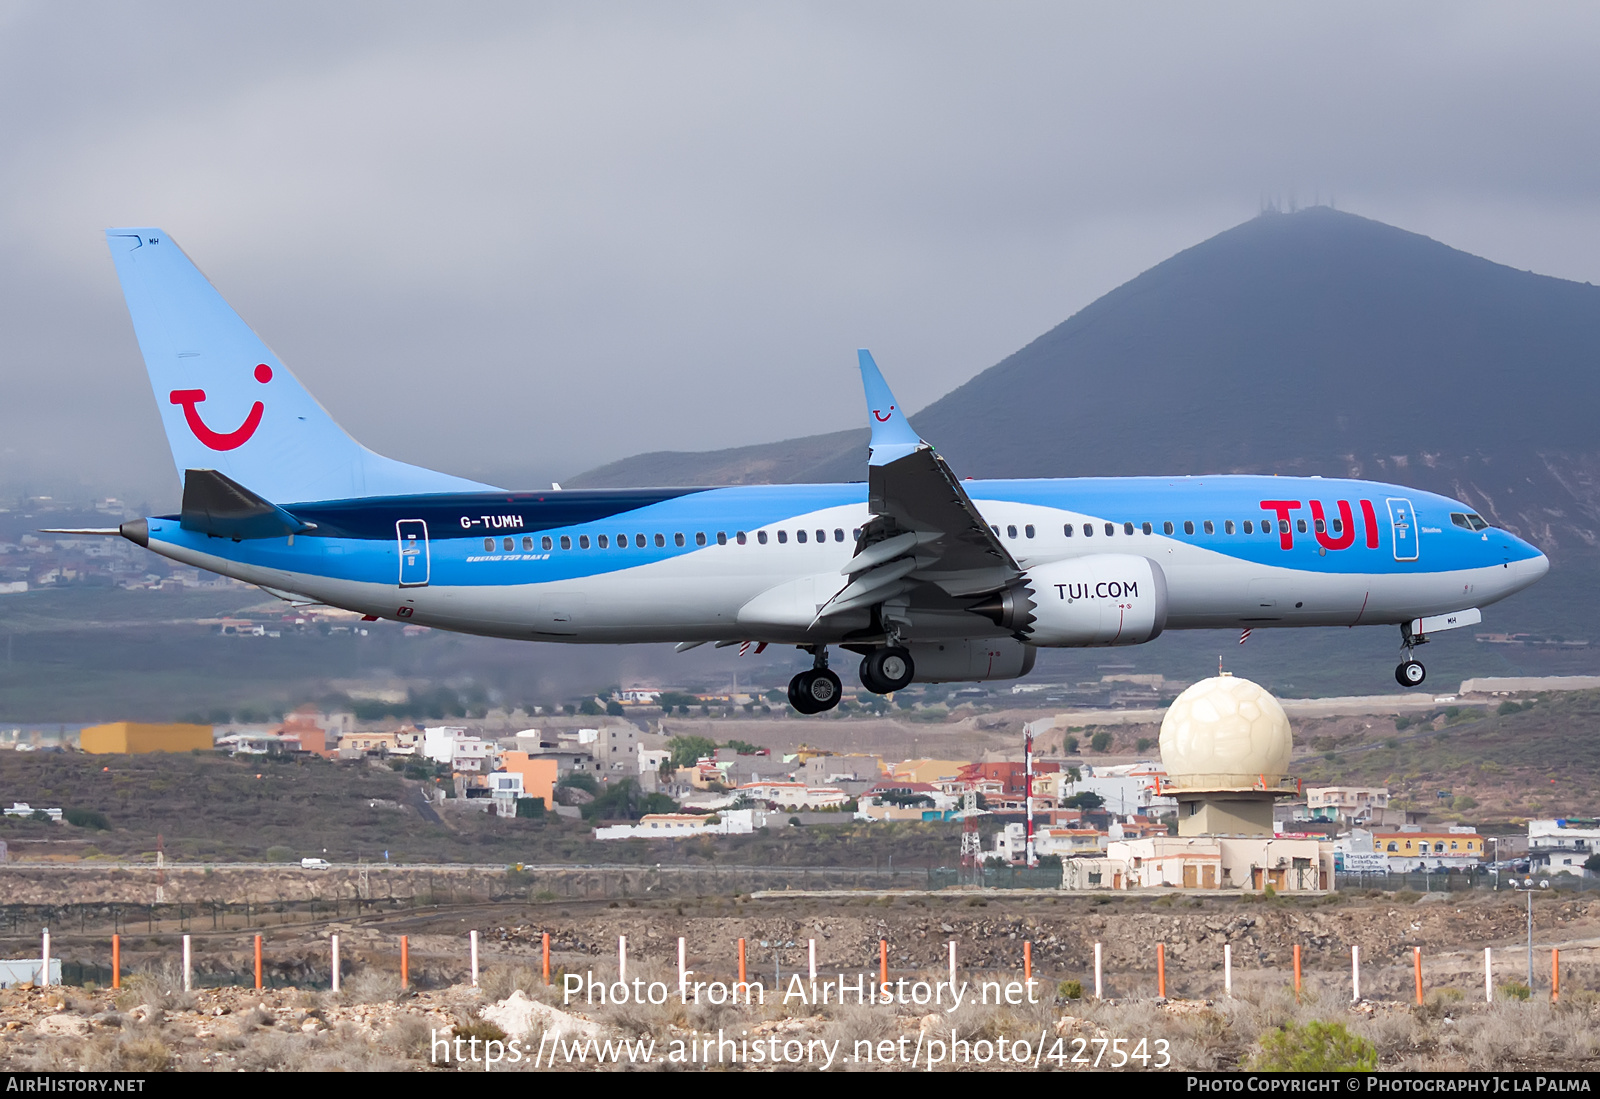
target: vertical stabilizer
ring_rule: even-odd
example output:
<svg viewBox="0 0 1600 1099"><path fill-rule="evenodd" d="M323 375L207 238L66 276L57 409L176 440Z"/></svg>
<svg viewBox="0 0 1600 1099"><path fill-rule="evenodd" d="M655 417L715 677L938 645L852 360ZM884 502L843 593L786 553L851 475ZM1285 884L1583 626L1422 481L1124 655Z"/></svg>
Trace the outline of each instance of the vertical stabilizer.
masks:
<svg viewBox="0 0 1600 1099"><path fill-rule="evenodd" d="M240 317L167 234L157 228L118 228L105 231L180 477L187 469L214 469L269 500L284 503L377 496L491 490L490 486L385 458L365 448L346 433Z"/></svg>

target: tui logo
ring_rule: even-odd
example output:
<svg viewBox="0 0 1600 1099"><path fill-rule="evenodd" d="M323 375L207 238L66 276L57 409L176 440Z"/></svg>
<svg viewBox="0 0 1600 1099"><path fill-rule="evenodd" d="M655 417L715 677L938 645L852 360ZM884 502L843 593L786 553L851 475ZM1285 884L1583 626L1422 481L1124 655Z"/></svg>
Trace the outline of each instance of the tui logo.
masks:
<svg viewBox="0 0 1600 1099"><path fill-rule="evenodd" d="M197 439L212 450L225 451L239 448L252 437L260 424L264 411L262 401L255 401L241 426L230 432L217 432L205 423L197 407L207 399L204 389L172 390L169 395L170 403L183 407L187 424ZM256 366L253 373L256 381L264 385L272 379L273 373L269 365L263 363Z"/></svg>

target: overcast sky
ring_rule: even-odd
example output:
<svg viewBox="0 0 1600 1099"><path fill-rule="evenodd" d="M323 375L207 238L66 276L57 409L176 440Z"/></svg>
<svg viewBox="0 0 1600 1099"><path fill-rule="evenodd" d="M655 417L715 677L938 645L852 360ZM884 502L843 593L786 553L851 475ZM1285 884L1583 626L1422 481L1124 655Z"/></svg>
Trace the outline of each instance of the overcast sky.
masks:
<svg viewBox="0 0 1600 1099"><path fill-rule="evenodd" d="M1143 269L1257 213L1264 199L1329 202L1523 269L1600 282L1600 8L1592 4L737 4L308 4L0 3L0 489L78 482L170 507L179 488L100 229L111 224L163 226L341 422L361 441L395 457L522 488L646 449L708 449L854 426L863 419L853 349L870 345L908 408L925 405Z"/></svg>

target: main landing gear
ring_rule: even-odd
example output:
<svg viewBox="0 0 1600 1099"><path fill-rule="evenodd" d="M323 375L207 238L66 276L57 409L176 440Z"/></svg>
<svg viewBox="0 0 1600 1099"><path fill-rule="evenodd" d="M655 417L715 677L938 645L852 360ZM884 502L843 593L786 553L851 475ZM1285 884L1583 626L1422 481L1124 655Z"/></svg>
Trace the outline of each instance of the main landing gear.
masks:
<svg viewBox="0 0 1600 1099"><path fill-rule="evenodd" d="M793 677L788 688L788 702L800 714L811 715L824 712L837 706L842 697L842 684L840 678L828 668L828 657L826 646L809 647L814 659L814 667Z"/></svg>
<svg viewBox="0 0 1600 1099"><path fill-rule="evenodd" d="M1420 686L1426 678L1426 671L1424 665L1413 657L1413 647L1426 643L1428 639L1425 635L1412 633L1409 622L1401 625L1402 639L1402 646L1405 656L1395 670L1395 677L1400 686L1408 688Z"/></svg>
<svg viewBox="0 0 1600 1099"><path fill-rule="evenodd" d="M898 644L875 649L863 658L859 670L859 677L863 686L872 693L883 695L905 688L912 682L914 675L914 663L908 650Z"/></svg>

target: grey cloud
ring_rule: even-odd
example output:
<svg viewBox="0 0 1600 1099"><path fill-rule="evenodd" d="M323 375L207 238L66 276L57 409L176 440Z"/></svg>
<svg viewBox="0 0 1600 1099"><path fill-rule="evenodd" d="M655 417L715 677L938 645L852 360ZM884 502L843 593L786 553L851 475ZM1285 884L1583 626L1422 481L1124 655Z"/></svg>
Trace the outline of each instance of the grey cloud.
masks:
<svg viewBox="0 0 1600 1099"><path fill-rule="evenodd" d="M1323 199L1518 266L1585 280L1597 273L1595 9L1579 5L1340 5L919 5L481 5L460 12L422 5L17 5L0 10L0 222L9 244L0 272L0 428L9 438L0 483L60 474L124 491L175 494L176 483L98 229L117 222L163 224L357 438L394 456L501 481L535 483L641 450L735 445L856 424L853 348L872 345L910 407L922 406L1145 267L1255 213L1262 197Z"/></svg>

